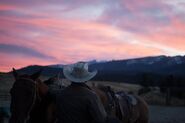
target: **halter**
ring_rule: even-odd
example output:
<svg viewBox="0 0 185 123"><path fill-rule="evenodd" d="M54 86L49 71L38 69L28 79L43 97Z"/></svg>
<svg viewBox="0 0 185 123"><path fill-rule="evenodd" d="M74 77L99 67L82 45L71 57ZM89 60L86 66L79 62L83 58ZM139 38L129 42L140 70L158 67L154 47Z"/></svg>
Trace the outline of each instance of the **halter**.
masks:
<svg viewBox="0 0 185 123"><path fill-rule="evenodd" d="M23 81L21 82L26 83L26 81L28 81L32 83L33 84L34 84L35 89L33 95L33 101L27 113L26 120L25 118L24 123L25 123L29 120L30 116L30 112L31 112L35 104L37 97L38 90L37 87L36 81L32 80L28 78L23 78L25 77L17 79L16 83L18 81ZM15 87L20 85L14 85ZM12 92L12 90L14 87L11 89L11 94Z"/></svg>
<svg viewBox="0 0 185 123"><path fill-rule="evenodd" d="M27 117L24 122L26 123L29 119L30 117L30 113L34 106L36 101L37 95L37 86L36 81L33 81L31 79L31 83L32 82L35 84L35 89L34 93L33 102L29 109L27 115L28 113ZM26 78L23 78L23 81L25 79L26 80L30 80Z"/></svg>

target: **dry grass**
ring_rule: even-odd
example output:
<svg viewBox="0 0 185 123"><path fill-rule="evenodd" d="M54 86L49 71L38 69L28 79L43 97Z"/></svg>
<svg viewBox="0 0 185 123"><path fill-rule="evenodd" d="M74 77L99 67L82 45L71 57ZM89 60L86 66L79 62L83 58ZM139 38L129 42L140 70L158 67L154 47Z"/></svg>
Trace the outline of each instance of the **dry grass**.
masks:
<svg viewBox="0 0 185 123"><path fill-rule="evenodd" d="M112 87L115 91L121 91L130 92L137 93L138 91L141 87L141 86L134 84L130 84L117 82L113 82L103 81L105 82L101 81L91 81L87 83L88 85L92 86L93 82L95 85L102 84L103 85Z"/></svg>
<svg viewBox="0 0 185 123"><path fill-rule="evenodd" d="M10 74L0 74L0 92L3 92L1 91L5 92L9 91L13 84L14 80L13 76Z"/></svg>
<svg viewBox="0 0 185 123"><path fill-rule="evenodd" d="M185 107L173 107L159 106L151 105L153 106L149 106L150 116L150 123L185 123L185 116L184 118L185 114L184 116L185 112Z"/></svg>

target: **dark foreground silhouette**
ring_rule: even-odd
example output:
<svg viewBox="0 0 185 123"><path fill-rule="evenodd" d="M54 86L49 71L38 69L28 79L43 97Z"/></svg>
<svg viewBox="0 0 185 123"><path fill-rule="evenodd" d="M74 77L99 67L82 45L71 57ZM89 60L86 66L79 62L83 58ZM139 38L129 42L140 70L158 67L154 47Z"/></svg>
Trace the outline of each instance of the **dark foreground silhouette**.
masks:
<svg viewBox="0 0 185 123"><path fill-rule="evenodd" d="M47 85L39 79L39 78L41 71L39 71L31 75L20 75L15 71L17 70L13 69L13 73L16 81L15 81L13 86L11 90L11 117L9 123L52 123L56 120L54 115L55 115L54 109L52 108L55 108L53 101L54 101L52 96L47 94L48 90L49 89ZM95 87L89 88L91 89L96 92L96 93L100 98L103 104L105 109L110 116L116 117L122 121L124 123L148 123L149 118L149 114L148 107L145 101L139 97L133 96L135 99L135 104L132 104L132 102L129 97L122 92L118 93L114 93L114 91L109 87L103 86L99 86Z"/></svg>

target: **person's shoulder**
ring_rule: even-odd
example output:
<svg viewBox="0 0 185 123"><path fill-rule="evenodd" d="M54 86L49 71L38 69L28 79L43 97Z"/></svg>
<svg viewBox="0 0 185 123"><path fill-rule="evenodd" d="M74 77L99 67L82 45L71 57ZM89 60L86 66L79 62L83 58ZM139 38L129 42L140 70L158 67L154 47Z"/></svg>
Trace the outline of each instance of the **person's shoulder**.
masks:
<svg viewBox="0 0 185 123"><path fill-rule="evenodd" d="M96 97L97 96L95 92L96 91L94 91L91 89L87 88L83 88L84 90L84 94L85 92L88 97L89 95L89 98Z"/></svg>

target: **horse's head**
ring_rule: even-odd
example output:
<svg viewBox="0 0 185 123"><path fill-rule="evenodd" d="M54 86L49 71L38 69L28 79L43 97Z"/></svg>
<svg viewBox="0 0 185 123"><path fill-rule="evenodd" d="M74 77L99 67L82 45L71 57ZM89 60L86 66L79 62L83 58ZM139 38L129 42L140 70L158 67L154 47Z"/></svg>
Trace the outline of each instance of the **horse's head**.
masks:
<svg viewBox="0 0 185 123"><path fill-rule="evenodd" d="M11 89L10 93L11 95L11 114L10 123L24 123L28 119L30 111L32 110L32 108L38 99L47 92L47 86L40 81L42 80L39 80L39 77L41 73L41 70L31 75L23 74L25 75L19 75L15 69L13 67L13 76L14 74L15 81L12 88Z"/></svg>

